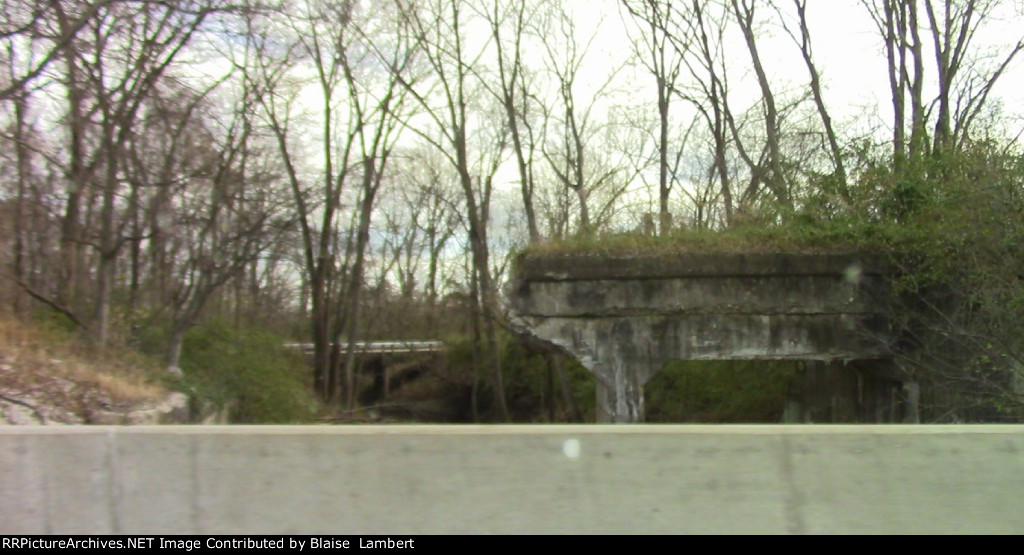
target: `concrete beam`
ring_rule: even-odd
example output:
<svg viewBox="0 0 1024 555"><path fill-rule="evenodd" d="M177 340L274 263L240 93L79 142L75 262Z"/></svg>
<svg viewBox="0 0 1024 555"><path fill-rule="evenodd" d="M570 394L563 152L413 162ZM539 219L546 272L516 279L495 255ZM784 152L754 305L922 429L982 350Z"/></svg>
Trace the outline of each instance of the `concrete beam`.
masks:
<svg viewBox="0 0 1024 555"><path fill-rule="evenodd" d="M184 427L128 427L0 428L0 534L73 533L159 534L246 534L669 533L1017 533L1024 529L1024 426L376 426Z"/></svg>
<svg viewBox="0 0 1024 555"><path fill-rule="evenodd" d="M664 253L652 252L615 255L559 253L553 254L528 254L517 259L514 273L526 281L600 280L605 279L621 280L690 277L825 275L844 274L854 263L864 275L891 275L892 269L884 257L867 253L848 252L842 253L798 253L776 252L748 253Z"/></svg>

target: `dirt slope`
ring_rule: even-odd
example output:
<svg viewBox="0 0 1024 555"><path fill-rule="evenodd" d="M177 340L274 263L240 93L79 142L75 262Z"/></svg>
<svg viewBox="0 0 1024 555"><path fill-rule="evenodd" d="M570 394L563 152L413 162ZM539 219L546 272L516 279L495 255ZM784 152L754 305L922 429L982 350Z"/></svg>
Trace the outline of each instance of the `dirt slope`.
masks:
<svg viewBox="0 0 1024 555"><path fill-rule="evenodd" d="M0 316L0 425L77 424L130 424L155 423L166 420L187 418L187 398L179 393L172 393L153 383L151 364L140 356L125 349L114 349L102 354L65 334L43 331L36 326L7 316Z"/></svg>

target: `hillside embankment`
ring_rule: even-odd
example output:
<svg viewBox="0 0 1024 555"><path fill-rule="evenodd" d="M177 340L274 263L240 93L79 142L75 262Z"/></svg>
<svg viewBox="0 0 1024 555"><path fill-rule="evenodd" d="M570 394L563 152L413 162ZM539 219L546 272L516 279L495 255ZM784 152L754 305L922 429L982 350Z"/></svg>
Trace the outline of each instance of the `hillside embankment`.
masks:
<svg viewBox="0 0 1024 555"><path fill-rule="evenodd" d="M0 316L0 425L151 424L189 421L188 397L181 393L169 391L156 383L152 362L125 349L115 349L100 355L80 340L36 324L6 316Z"/></svg>

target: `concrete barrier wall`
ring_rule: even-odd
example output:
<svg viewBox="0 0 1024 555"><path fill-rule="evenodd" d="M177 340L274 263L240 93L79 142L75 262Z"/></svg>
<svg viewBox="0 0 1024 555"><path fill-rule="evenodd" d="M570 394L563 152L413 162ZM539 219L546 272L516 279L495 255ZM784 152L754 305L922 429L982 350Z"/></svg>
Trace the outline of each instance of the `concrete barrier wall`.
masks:
<svg viewBox="0 0 1024 555"><path fill-rule="evenodd" d="M0 533L226 534L230 533L377 534L487 533L1013 533L1024 531L1024 426L511 426L237 427L0 427Z"/></svg>

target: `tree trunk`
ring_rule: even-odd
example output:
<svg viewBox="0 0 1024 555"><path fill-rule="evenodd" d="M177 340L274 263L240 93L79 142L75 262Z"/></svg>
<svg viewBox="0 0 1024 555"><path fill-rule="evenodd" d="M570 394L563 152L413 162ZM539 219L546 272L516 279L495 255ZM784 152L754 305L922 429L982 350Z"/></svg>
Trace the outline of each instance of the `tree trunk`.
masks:
<svg viewBox="0 0 1024 555"><path fill-rule="evenodd" d="M175 324L173 328L167 351L166 363L168 372L175 375L181 375L180 362L184 336L187 330L186 326Z"/></svg>
<svg viewBox="0 0 1024 555"><path fill-rule="evenodd" d="M754 4L747 5L745 0L741 11L739 0L732 0L734 11L743 33L762 95L765 113L765 129L767 146L769 155L764 169L768 171L764 181L769 190L774 194L779 205L788 211L793 210L793 205L782 169L782 162L777 109L773 92L770 86L757 46L753 28L754 18Z"/></svg>
<svg viewBox="0 0 1024 555"><path fill-rule="evenodd" d="M923 86L924 64L917 9L917 0L907 0L907 26L910 31L912 40L910 48L913 64L913 71L911 83L911 124L910 157L914 159L926 154L927 146L927 133L925 125L925 104L923 96Z"/></svg>
<svg viewBox="0 0 1024 555"><path fill-rule="evenodd" d="M659 128L659 227L660 235L665 236L671 231L672 219L669 207L669 196L670 192L669 181L668 139L669 123L669 93L664 77L659 76L657 80L658 94Z"/></svg>
<svg viewBox="0 0 1024 555"><path fill-rule="evenodd" d="M14 210L14 250L12 262L12 274L17 282L24 282L26 278L25 242L26 226L25 218L27 187L30 176L30 165L26 124L26 102L27 98L23 95L19 95L14 99L15 117L15 143L17 166L17 193ZM15 314L20 314L23 310L21 294L15 294L12 299L12 307Z"/></svg>
<svg viewBox="0 0 1024 555"><path fill-rule="evenodd" d="M78 80L78 70L75 51L71 43L66 58L68 83L69 123L70 128L69 163L67 199L61 226L61 269L57 295L60 302L74 311L78 300L78 281L81 274L81 198L88 181L84 150L85 121L83 103L83 95Z"/></svg>
<svg viewBox="0 0 1024 555"><path fill-rule="evenodd" d="M793 0L798 12L800 31L800 48L802 56L809 73L811 90L815 104L825 130L826 136L834 166L837 184L841 198L849 202L850 197L844 161L835 130L831 118L824 101L820 79L820 74L813 61L811 49L810 34L806 18L806 0Z"/></svg>
<svg viewBox="0 0 1024 555"><path fill-rule="evenodd" d="M470 239L473 256L473 263L477 275L480 292L484 339L486 346L485 352L490 369L491 383L495 404L501 421L508 422L510 418L505 395L503 375L496 327L496 315L497 305L493 282L490 273L488 247L486 243L486 233L475 219L476 210L475 205L470 211Z"/></svg>

